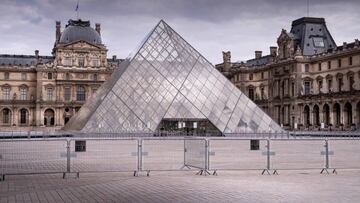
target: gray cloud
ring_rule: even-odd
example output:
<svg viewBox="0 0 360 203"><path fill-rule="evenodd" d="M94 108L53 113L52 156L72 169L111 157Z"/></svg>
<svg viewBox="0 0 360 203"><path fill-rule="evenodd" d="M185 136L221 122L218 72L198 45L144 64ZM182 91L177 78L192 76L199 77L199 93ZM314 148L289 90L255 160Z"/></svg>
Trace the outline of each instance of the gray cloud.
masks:
<svg viewBox="0 0 360 203"><path fill-rule="evenodd" d="M102 38L109 50L109 56L115 54L122 58L126 57L136 46L150 29L161 19L165 20L187 40L213 63L222 62L221 50L232 50L232 60L243 60L253 57L254 50L263 50L264 54L268 54L268 47L276 44L276 40L282 28L290 29L291 21L306 15L306 0L267 0L161 0L125 0L121 1L111 0L80 0L80 15L82 19L90 19L93 26L96 21L102 24ZM39 49L42 54L50 55L55 36L55 20L61 20L63 28L69 18L76 18L75 8L77 0L19 0L15 1L5 0L0 5L0 29L1 33L0 44L0 53L19 54L33 54L34 49ZM344 40L350 42L359 37L360 29L358 22L360 15L357 10L360 6L360 2L356 0L341 1L333 0L310 0L310 16L326 18L328 27L336 42L341 45Z"/></svg>

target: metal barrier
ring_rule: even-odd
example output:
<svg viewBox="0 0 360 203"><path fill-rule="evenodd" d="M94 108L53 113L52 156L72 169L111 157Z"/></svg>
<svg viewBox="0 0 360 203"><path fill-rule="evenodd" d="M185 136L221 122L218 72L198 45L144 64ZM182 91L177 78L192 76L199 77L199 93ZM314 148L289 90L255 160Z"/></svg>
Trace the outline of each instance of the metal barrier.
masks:
<svg viewBox="0 0 360 203"><path fill-rule="evenodd" d="M150 171L169 171L182 170L186 168L185 163L185 152L184 139L178 138L173 139L165 138L146 138L142 140L142 158L141 171L147 171L148 176Z"/></svg>
<svg viewBox="0 0 360 203"><path fill-rule="evenodd" d="M328 154L329 154L329 166L330 168L339 169L360 169L360 139L335 139L333 140L328 140L328 145L330 150Z"/></svg>
<svg viewBox="0 0 360 203"><path fill-rule="evenodd" d="M273 153L271 155L271 169L275 170L275 174L277 170L296 170L317 169L321 170L325 167L324 163L325 157L325 140L321 139L302 139L288 140L281 139L279 140L271 140L270 148Z"/></svg>
<svg viewBox="0 0 360 203"><path fill-rule="evenodd" d="M195 139L185 138L184 141L184 163L185 167L191 168L195 168L200 169L199 174L202 175L205 171L205 174L209 174L208 169L208 140L202 138L200 139Z"/></svg>
<svg viewBox="0 0 360 203"><path fill-rule="evenodd" d="M0 167L1 179L4 180L6 175L25 174L59 173L62 173L66 171L66 166L67 154L66 149L67 141L58 139L46 140L26 139L28 140L2 140L0 143Z"/></svg>
<svg viewBox="0 0 360 203"><path fill-rule="evenodd" d="M247 139L236 139L227 138L223 139L209 139L209 154L210 158L209 165L209 170L214 170L215 174L217 170L262 170L266 169L267 154L263 154L264 152L267 153L267 140L263 139L254 139L255 143L259 144L259 148L255 147L251 148L251 140Z"/></svg>
<svg viewBox="0 0 360 203"><path fill-rule="evenodd" d="M188 169L197 170L199 175L207 175L212 171L214 175L220 170L263 170L262 174L272 172L276 175L278 170L300 170L317 169L328 173L331 168L335 174L337 169L360 169L360 139L315 138L311 139L299 137L288 139L268 139L260 138L256 139L229 137L200 138L196 137L161 137L115 138L88 138L83 137L62 139L57 138L49 139L6 139L0 140L0 180L4 180L6 175L54 173L61 173L65 175L71 173L100 172L134 172L134 176L138 176L140 172L147 172L147 176L152 171L171 171Z"/></svg>
<svg viewBox="0 0 360 203"><path fill-rule="evenodd" d="M79 173L80 172L129 172L129 171L133 172L138 170L138 139L98 139L70 139L70 160L71 172ZM81 141L86 141L86 148L84 149L81 148ZM80 142L78 146L75 146L76 142Z"/></svg>

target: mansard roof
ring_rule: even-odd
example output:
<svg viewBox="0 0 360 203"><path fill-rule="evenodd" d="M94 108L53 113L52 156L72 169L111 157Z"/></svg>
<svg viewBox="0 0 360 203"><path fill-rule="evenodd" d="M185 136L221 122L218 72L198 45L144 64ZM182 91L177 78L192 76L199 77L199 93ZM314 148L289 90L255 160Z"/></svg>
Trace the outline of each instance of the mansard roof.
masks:
<svg viewBox="0 0 360 203"><path fill-rule="evenodd" d="M326 52L328 50L336 47L336 44L327 28L324 18L304 17L292 22L292 27L290 33L294 34L295 47L300 47L303 52L302 54L308 56Z"/></svg>
<svg viewBox="0 0 360 203"><path fill-rule="evenodd" d="M2 54L4 55L0 55L0 65L5 65L16 66L14 65L21 66L29 66L36 65L37 61L37 57L34 55L14 55ZM55 57L51 56L39 56L41 59L43 63L47 63L53 61Z"/></svg>

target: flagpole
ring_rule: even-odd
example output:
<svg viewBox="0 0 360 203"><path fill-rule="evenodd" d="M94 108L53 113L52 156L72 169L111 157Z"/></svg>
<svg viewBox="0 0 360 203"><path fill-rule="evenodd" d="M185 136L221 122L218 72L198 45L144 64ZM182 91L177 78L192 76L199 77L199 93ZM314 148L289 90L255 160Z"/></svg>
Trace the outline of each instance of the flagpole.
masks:
<svg viewBox="0 0 360 203"><path fill-rule="evenodd" d="M77 15L77 20L79 20L79 0L77 1L76 10L75 8Z"/></svg>

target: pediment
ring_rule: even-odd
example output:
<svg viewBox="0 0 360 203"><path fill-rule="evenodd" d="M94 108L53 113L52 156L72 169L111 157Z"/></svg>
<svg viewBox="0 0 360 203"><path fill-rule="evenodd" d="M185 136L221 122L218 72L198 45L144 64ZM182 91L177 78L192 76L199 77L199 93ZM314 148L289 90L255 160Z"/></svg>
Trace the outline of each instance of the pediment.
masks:
<svg viewBox="0 0 360 203"><path fill-rule="evenodd" d="M101 50L105 48L97 45L95 45L90 43L82 40L80 40L78 41L72 42L64 45L63 47L65 48L78 49L78 48L83 49L97 49Z"/></svg>

